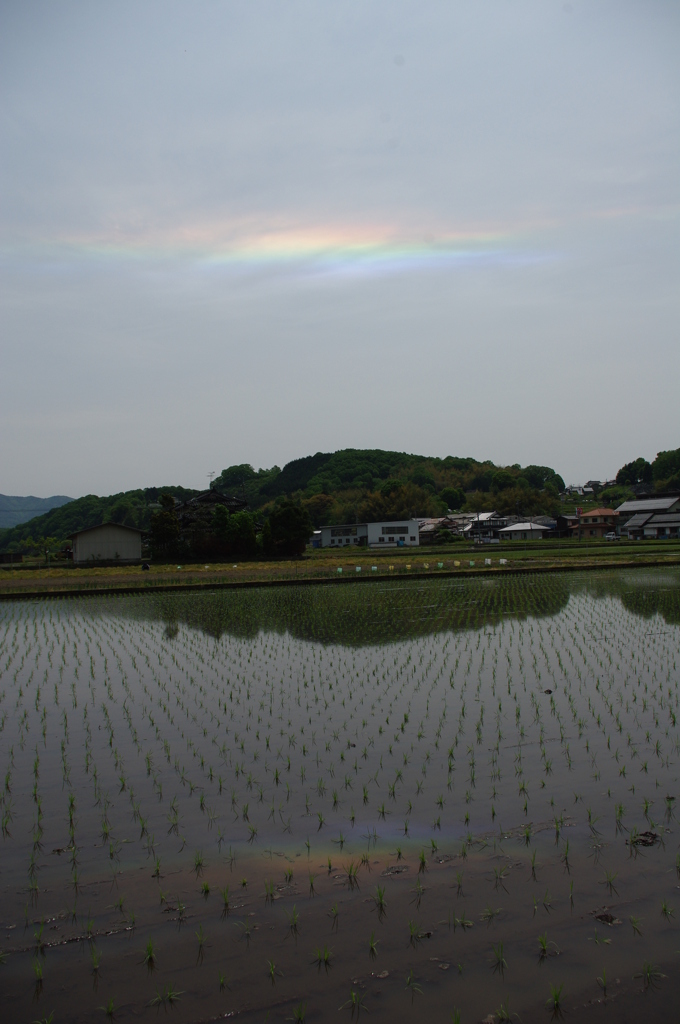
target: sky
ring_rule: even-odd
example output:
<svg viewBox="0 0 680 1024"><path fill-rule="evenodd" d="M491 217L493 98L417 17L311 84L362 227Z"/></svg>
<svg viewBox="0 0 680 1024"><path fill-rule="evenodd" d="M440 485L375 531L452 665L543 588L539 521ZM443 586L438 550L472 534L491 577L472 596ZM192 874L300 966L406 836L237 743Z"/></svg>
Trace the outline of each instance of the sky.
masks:
<svg viewBox="0 0 680 1024"><path fill-rule="evenodd" d="M208 474L240 462L268 468L308 454L351 447L550 465L569 483L611 478L624 462L680 446L680 252L680 4L675 0L408 0L234 0L81 2L5 0L0 7L0 492L10 494L104 494L151 485L207 486Z"/></svg>

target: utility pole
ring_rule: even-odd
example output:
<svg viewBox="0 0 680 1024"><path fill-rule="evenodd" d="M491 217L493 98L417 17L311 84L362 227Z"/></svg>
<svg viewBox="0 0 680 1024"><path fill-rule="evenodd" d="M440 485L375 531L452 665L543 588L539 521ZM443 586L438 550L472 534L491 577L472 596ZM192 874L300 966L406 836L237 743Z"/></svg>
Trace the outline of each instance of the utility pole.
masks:
<svg viewBox="0 0 680 1024"><path fill-rule="evenodd" d="M212 488L212 482L215 475L215 471L210 471L207 475L209 479L209 490L213 489Z"/></svg>

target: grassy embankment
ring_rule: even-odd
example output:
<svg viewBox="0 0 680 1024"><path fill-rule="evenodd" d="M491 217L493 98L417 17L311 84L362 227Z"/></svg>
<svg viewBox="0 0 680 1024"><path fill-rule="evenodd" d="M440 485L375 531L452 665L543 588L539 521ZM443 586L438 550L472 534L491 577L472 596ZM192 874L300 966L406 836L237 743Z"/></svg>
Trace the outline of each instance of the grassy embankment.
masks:
<svg viewBox="0 0 680 1024"><path fill-rule="evenodd" d="M459 543L438 547L394 550L386 553L363 549L310 550L301 559L204 565L152 564L149 572L143 572L139 566L73 568L69 565L35 566L7 566L0 569L0 596L29 595L49 593L89 593L102 591L200 586L252 584L290 581L371 578L399 575L461 573L468 575L502 571L595 568L658 564L680 564L680 541L615 542L563 540L557 541L512 542L502 545L476 546ZM500 566L500 558L506 559L506 565Z"/></svg>

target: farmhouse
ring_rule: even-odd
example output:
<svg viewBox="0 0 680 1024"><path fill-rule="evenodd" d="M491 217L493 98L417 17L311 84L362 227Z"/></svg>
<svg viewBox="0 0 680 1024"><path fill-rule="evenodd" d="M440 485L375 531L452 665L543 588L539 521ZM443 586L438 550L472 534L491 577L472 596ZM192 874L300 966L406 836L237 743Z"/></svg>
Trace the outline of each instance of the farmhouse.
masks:
<svg viewBox="0 0 680 1024"><path fill-rule="evenodd" d="M680 511L680 495L675 494L649 498L642 498L630 500L623 503L616 510L621 518L621 522L625 518L626 521L634 515L648 513L672 513Z"/></svg>
<svg viewBox="0 0 680 1024"><path fill-rule="evenodd" d="M552 532L551 528L540 523L536 522L517 522L500 529L499 536L502 540L518 540L522 541L533 540L540 540L544 537Z"/></svg>
<svg viewBox="0 0 680 1024"><path fill-rule="evenodd" d="M321 548L332 547L343 547L352 545L373 547L414 546L419 546L419 526L416 519L394 522L382 522L322 527L320 531L320 544Z"/></svg>
<svg viewBox="0 0 680 1024"><path fill-rule="evenodd" d="M134 563L141 561L141 530L113 523L106 523L101 525L79 531L71 536L73 557L74 564L79 565L101 562Z"/></svg>
<svg viewBox="0 0 680 1024"><path fill-rule="evenodd" d="M644 538L659 539L679 538L680 534L680 512L673 513L661 513L653 515L647 519L642 528Z"/></svg>
<svg viewBox="0 0 680 1024"><path fill-rule="evenodd" d="M674 517L680 514L680 494L671 494L645 498L638 498L624 502L616 510L621 524L620 533L632 540L662 537L677 536L677 522ZM654 519L657 525L651 524Z"/></svg>

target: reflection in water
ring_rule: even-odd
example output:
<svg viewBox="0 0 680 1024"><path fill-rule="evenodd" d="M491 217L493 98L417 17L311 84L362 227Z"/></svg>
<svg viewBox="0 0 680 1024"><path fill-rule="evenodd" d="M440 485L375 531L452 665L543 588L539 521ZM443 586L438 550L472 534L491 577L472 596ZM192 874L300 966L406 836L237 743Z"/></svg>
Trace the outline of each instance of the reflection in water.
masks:
<svg viewBox="0 0 680 1024"><path fill-rule="evenodd" d="M562 575L546 577L525 577L472 581L397 581L372 585L284 588L192 594L166 594L130 605L130 613L136 617L164 620L172 630L181 622L216 638L226 634L243 639L255 637L260 631L290 634L298 639L352 646L401 641L446 631L477 629L505 618L541 617L555 615L566 605L570 592L568 582Z"/></svg>
<svg viewBox="0 0 680 1024"><path fill-rule="evenodd" d="M244 639L269 631L323 643L358 646L405 640L447 631L479 629L506 619L553 617L565 607L571 595L586 593L598 598L618 597L629 612L648 618L658 614L671 624L680 623L680 572L661 570L651 573L542 574L489 579L413 581L396 580L372 585L280 588L189 594L162 594L124 600L126 613L136 619L166 622L166 637L175 637L180 622L216 638L226 635Z"/></svg>
<svg viewBox="0 0 680 1024"><path fill-rule="evenodd" d="M624 998L604 1010L593 1002L595 970L617 972L628 1012L631 981L645 961L665 976L656 1016L650 990L634 1019L667 1021L667 1007L679 1004L672 908L675 904L680 688L676 667L680 645L678 618L680 572L662 571L391 581L359 586L290 588L6 604L0 608L0 764L6 776L0 797L4 919L32 923L39 944L43 920L59 921L59 977L49 995L59 1019L95 1019L102 996L93 994L82 960L85 919L104 951L107 995L139 1017L149 1010L148 972L129 968L135 929L162 952L162 968L183 997L175 1019L291 1020L289 1008L309 1001L310 1019L339 1019L349 978L361 978L371 1020L405 1021L404 980L415 969L425 1015L443 1021L457 1004L464 1020L490 1019L507 994L503 975L488 968L491 944L505 946L518 1020L545 1020L546 979L569 992L569 1006L591 1006L613 1023ZM2 992L12 1020L35 1019L27 978L34 948L19 938ZM332 943L335 971L322 973L308 964L312 949ZM196 940L230 980L227 997L196 953ZM380 972L369 974L369 943L378 938ZM265 961L277 969L275 986L263 985ZM327 911L334 903L342 924L333 932ZM302 942L290 941L300 911ZM75 910L63 913L67 891Z"/></svg>

